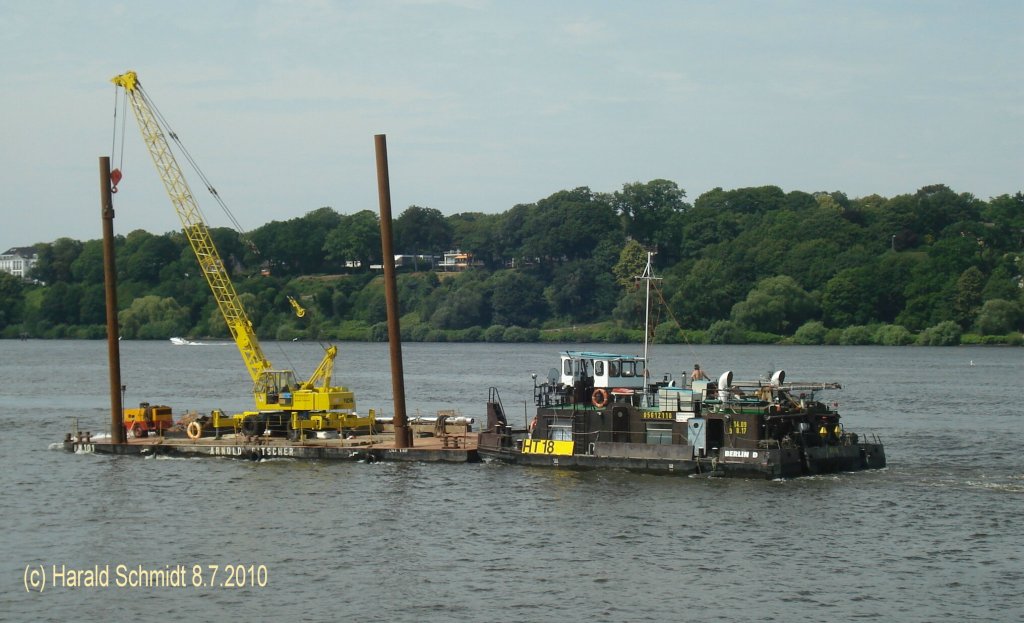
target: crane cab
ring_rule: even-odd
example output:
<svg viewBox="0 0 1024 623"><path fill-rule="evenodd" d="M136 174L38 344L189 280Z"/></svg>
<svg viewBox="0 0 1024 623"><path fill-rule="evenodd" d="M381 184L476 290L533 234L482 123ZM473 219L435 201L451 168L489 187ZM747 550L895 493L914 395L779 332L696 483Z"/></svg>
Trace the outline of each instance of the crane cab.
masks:
<svg viewBox="0 0 1024 623"><path fill-rule="evenodd" d="M309 388L297 380L293 370L263 370L255 380L253 392L258 411L338 411L351 412L355 410L355 402L354 393L345 387Z"/></svg>
<svg viewBox="0 0 1024 623"><path fill-rule="evenodd" d="M296 381L294 370L263 370L255 381L253 391L258 410L275 409L287 410L293 408L294 394L300 387Z"/></svg>

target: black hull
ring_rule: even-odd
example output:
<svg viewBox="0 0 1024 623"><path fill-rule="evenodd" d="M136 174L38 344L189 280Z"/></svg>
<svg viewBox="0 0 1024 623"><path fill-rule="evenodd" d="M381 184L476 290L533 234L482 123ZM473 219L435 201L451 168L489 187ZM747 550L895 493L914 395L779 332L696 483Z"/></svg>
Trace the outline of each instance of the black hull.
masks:
<svg viewBox="0 0 1024 623"><path fill-rule="evenodd" d="M850 472L883 468L887 465L882 444L861 443L849 446L809 448L804 452L797 448L758 450L724 448L721 452L724 457L668 458L645 456L580 454L556 456L537 454L524 454L515 449L480 446L478 451L482 459L518 465L567 469L619 469L645 473L713 476L764 479L791 478L811 475ZM638 453L643 453L643 448L637 448ZM730 452L735 456L725 457Z"/></svg>

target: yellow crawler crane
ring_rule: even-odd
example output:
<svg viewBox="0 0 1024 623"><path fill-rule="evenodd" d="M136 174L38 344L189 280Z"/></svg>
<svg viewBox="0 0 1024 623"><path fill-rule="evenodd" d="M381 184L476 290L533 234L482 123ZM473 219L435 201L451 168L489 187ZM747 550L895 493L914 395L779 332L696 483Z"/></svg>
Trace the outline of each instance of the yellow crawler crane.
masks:
<svg viewBox="0 0 1024 623"><path fill-rule="evenodd" d="M347 387L330 385L337 348L331 344L313 374L305 381L297 380L294 370L275 370L264 353L212 239L207 225L166 139L164 130L135 72L129 71L112 79L113 83L124 90L132 108L143 138L181 222L184 231L253 382L254 410L228 416L215 409L209 424L217 435L229 428L248 435L262 434L268 431L286 432L291 439L300 439L311 431L372 428L376 417L372 409L366 417L356 415L354 394ZM197 437L203 433L203 427L189 427L189 437Z"/></svg>

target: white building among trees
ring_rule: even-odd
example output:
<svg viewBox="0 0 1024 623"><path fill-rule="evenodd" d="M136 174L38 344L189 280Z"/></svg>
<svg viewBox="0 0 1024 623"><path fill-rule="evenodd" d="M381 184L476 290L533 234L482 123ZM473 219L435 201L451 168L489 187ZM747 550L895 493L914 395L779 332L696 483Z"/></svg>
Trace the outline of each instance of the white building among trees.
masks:
<svg viewBox="0 0 1024 623"><path fill-rule="evenodd" d="M0 271L6 272L22 279L26 279L30 271L38 261L38 253L34 247L14 247L9 249L0 255Z"/></svg>

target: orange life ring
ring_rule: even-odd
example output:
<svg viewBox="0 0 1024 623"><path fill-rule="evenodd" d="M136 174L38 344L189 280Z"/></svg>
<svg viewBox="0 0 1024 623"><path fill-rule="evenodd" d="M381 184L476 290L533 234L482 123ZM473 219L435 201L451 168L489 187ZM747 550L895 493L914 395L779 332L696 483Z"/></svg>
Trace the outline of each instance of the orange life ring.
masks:
<svg viewBox="0 0 1024 623"><path fill-rule="evenodd" d="M592 394L592 404L596 407L601 408L607 405L609 397L608 393L605 389L601 388L596 388Z"/></svg>
<svg viewBox="0 0 1024 623"><path fill-rule="evenodd" d="M202 427L200 423L196 421L192 421L187 425L186 433L189 438L194 440L199 438L202 433Z"/></svg>

